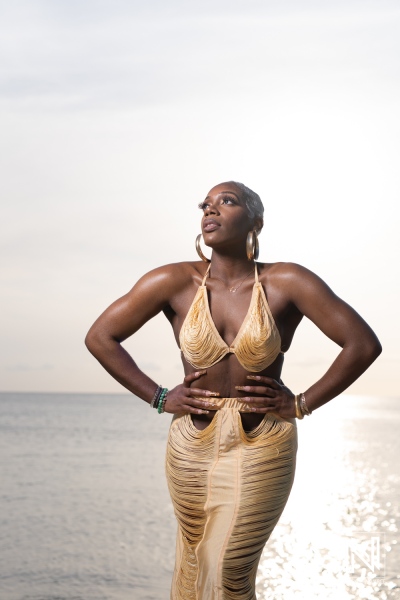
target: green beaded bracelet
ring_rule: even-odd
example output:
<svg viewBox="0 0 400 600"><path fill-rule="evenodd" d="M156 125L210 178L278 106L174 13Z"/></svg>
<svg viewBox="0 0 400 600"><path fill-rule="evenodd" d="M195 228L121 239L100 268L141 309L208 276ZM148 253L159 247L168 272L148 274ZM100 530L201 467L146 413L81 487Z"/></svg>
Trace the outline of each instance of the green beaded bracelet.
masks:
<svg viewBox="0 0 400 600"><path fill-rule="evenodd" d="M160 399L160 401L157 408L158 413L161 414L162 412L163 402L165 395L164 393Z"/></svg>
<svg viewBox="0 0 400 600"><path fill-rule="evenodd" d="M158 401L154 407L155 408L160 412L159 410L162 405L164 399L168 391L168 389L163 387L158 400Z"/></svg>
<svg viewBox="0 0 400 600"><path fill-rule="evenodd" d="M164 412L166 400L167 400L168 391L169 391L166 387L165 389L164 387L163 392L165 391L165 392L162 397L162 401L161 399L158 405L158 413L160 414Z"/></svg>

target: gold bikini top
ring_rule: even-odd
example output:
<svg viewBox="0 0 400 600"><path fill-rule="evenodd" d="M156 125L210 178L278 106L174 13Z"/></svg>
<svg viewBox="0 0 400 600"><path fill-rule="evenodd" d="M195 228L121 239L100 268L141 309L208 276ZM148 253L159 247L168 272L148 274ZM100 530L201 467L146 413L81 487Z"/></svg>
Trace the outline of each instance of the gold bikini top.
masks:
<svg viewBox="0 0 400 600"><path fill-rule="evenodd" d="M272 364L281 351L281 338L268 304L262 285L258 279L257 265L255 263L255 278L250 305L245 318L232 344L228 346L219 333L211 315L205 282L211 266L211 262L201 283L180 330L179 338L180 348L187 362L197 369L203 369L213 366L229 353L234 353L242 367L250 372L258 372L262 371Z"/></svg>

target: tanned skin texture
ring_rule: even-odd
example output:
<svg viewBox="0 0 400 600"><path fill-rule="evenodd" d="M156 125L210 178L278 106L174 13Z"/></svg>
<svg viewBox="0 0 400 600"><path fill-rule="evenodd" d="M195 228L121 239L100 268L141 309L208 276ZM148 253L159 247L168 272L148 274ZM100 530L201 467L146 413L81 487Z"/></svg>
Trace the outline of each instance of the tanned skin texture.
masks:
<svg viewBox="0 0 400 600"><path fill-rule="evenodd" d="M259 276L282 341L282 351L288 351L296 329L304 316L311 320L324 334L339 346L340 350L337 357L323 376L304 391L308 408L314 411L341 393L357 379L381 353L381 345L374 332L355 310L342 300L316 275L298 264L281 262L277 263L259 263ZM149 403L154 395L158 384L141 371L121 343L136 332L148 321L162 311L170 322L177 342L180 330L208 265L201 261L186 261L159 267L144 275L127 294L117 300L101 314L89 330L85 341L89 350L112 376L132 393ZM240 189L232 183L222 183L211 189L203 203L202 231L205 245L212 249L212 263L207 285L211 313L218 331L228 345L232 343L248 311L254 283L254 273L248 276L233 295L228 289L247 275L252 265L246 255L246 239L249 231L264 226L261 218L250 218ZM244 429L249 431L258 425L266 412L273 412L287 419L295 418L294 393L281 383L282 354L262 373L249 373L240 364L234 354L229 354L208 370L197 371L182 357L185 374L184 381L169 391L164 411L171 413L191 413L194 425L199 429L204 429L212 419L215 413L209 403L200 397L226 397L239 397L249 403L252 413L241 413Z"/></svg>

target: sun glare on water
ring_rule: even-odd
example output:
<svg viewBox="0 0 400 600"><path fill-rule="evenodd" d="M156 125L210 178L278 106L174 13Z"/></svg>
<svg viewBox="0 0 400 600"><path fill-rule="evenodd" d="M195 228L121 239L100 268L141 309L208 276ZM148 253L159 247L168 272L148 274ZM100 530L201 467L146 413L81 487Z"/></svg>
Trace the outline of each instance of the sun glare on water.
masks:
<svg viewBox="0 0 400 600"><path fill-rule="evenodd" d="M381 455L376 450L375 437L357 433L356 419L370 422L373 429L373 411L363 399L349 398L347 402L345 417L333 404L298 424L299 442L296 477L287 506L265 549L259 565L257 590L260 600L280 600L303 599L306 593L308 600L320 598L327 600L400 598L399 580L395 572L399 510L395 501L394 487L400 483L400 475L393 472L394 464L384 463L385 449L381 443Z"/></svg>

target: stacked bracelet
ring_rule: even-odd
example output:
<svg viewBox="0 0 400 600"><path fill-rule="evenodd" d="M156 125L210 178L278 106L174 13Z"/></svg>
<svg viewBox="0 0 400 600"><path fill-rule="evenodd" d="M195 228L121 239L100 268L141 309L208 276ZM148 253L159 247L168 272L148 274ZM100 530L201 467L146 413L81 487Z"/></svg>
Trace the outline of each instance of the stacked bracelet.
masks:
<svg viewBox="0 0 400 600"><path fill-rule="evenodd" d="M300 407L299 396L297 395L296 394L294 398L295 414L297 419L302 419L304 418L304 414L302 412Z"/></svg>
<svg viewBox="0 0 400 600"><path fill-rule="evenodd" d="M168 388L164 388L160 385L158 385L150 404L151 407L156 409L160 414L165 411L164 410L165 404L168 392Z"/></svg>
<svg viewBox="0 0 400 600"><path fill-rule="evenodd" d="M170 391L166 388L163 388L159 400L157 409L159 414L163 413L164 412L165 404L167 399L168 391Z"/></svg>
<svg viewBox="0 0 400 600"><path fill-rule="evenodd" d="M155 408L157 407L160 395L162 391L162 386L158 385L154 395L150 403L150 407Z"/></svg>
<svg viewBox="0 0 400 600"><path fill-rule="evenodd" d="M303 414L310 416L312 413L313 412L309 410L306 404L305 395L306 394L302 393L300 395L300 408Z"/></svg>
<svg viewBox="0 0 400 600"><path fill-rule="evenodd" d="M156 390L152 400L151 399L150 405L153 409L154 408L160 413L164 412L164 409L168 392L169 390L159 385Z"/></svg>
<svg viewBox="0 0 400 600"><path fill-rule="evenodd" d="M295 395L294 400L294 402L296 418L300 419L304 419L304 415L310 415L313 413L307 407L304 393L302 393L298 395Z"/></svg>

